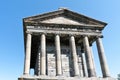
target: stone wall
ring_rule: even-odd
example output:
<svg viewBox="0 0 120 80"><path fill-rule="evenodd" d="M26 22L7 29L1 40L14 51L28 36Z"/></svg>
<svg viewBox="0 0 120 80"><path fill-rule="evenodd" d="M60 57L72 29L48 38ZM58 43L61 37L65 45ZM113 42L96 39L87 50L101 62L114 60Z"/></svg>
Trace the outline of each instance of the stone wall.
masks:
<svg viewBox="0 0 120 80"><path fill-rule="evenodd" d="M61 48L61 57L62 67L61 65L62 69L62 75L66 77L70 77L74 76L74 75L73 60L69 46L65 45L62 45ZM46 73L47 71L47 75L52 77L56 76L56 60L55 56L56 58L55 47L54 45L47 45L47 50L46 55L47 53L46 58L46 67L47 65L46 69L47 67ZM80 76L83 77L82 62L81 56L80 47L77 47L78 62L80 72L79 70L80 73ZM35 70L35 72L39 72L37 71L41 69L39 69L37 70ZM38 67L40 68L40 63ZM37 56L37 58L41 58L39 57ZM37 67L35 68L37 69Z"/></svg>

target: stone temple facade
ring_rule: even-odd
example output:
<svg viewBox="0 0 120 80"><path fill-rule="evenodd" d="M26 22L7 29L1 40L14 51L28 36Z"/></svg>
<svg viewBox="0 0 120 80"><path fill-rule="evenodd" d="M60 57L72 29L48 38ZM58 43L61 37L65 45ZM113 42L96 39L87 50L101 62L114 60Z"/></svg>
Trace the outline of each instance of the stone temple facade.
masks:
<svg viewBox="0 0 120 80"><path fill-rule="evenodd" d="M68 9L60 8L59 10L42 14L25 18L23 20L24 34L25 50L24 71L23 76L22 76L17 79L22 80L114 80L114 79L110 77L109 69L107 63L101 38L103 37L102 32L102 31L107 24L105 23L77 13L69 10ZM92 46L93 42L96 42L101 68L101 72L102 70L103 77L99 78L96 74L94 61L93 59ZM34 75L30 75L30 69L34 69Z"/></svg>

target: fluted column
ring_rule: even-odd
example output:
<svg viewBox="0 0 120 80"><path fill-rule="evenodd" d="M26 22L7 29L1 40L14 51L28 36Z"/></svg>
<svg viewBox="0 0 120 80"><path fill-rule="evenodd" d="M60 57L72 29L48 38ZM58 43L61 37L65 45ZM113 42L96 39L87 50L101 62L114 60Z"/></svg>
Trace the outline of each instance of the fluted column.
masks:
<svg viewBox="0 0 120 80"><path fill-rule="evenodd" d="M30 63L31 51L31 39L32 37L30 33L27 33L27 35L26 48L25 58L24 67L24 75L29 75L30 69Z"/></svg>
<svg viewBox="0 0 120 80"><path fill-rule="evenodd" d="M61 67L62 69L61 62L61 54L60 41L60 36L57 34L55 37L55 42L56 54L56 74L57 76L62 75L62 70Z"/></svg>
<svg viewBox="0 0 120 80"><path fill-rule="evenodd" d="M41 65L40 69L41 71L41 75L46 75L46 39L45 34L41 34L41 64L39 65Z"/></svg>
<svg viewBox="0 0 120 80"><path fill-rule="evenodd" d="M96 45L97 43L98 53L100 62L102 71L103 77L109 77L110 75L107 63L106 58L104 52L104 50L101 38L97 38Z"/></svg>
<svg viewBox="0 0 120 80"><path fill-rule="evenodd" d="M71 50L73 58L73 63L75 74L73 75L78 76L79 76L79 73L78 62L76 50L75 40L74 36L70 36L70 38Z"/></svg>
<svg viewBox="0 0 120 80"><path fill-rule="evenodd" d="M96 76L94 72L94 67L92 63L92 60L90 48L88 38L87 36L84 36L83 41L85 50L86 58L87 66L88 72L88 76L91 77L95 77Z"/></svg>

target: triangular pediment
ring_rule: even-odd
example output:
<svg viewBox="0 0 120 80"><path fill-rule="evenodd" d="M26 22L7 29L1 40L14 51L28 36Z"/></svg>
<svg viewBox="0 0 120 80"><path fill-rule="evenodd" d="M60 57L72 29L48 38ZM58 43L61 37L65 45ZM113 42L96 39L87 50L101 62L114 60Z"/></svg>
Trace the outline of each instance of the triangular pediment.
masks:
<svg viewBox="0 0 120 80"><path fill-rule="evenodd" d="M81 23L77 21L67 18L63 17L56 17L56 18L44 20L40 22L43 23L48 23L53 24L51 23L56 24L62 24L75 25L83 25L85 24L81 22Z"/></svg>
<svg viewBox="0 0 120 80"><path fill-rule="evenodd" d="M62 9L62 10L55 11L39 15L28 17L23 19L24 23L41 23L39 24L43 23L46 24L44 23L49 24L58 24L73 25L81 25L79 26L84 25L82 26L86 25L89 26L90 25L94 26L103 27L103 28L108 24L105 23L94 19L83 15L77 13L66 9Z"/></svg>

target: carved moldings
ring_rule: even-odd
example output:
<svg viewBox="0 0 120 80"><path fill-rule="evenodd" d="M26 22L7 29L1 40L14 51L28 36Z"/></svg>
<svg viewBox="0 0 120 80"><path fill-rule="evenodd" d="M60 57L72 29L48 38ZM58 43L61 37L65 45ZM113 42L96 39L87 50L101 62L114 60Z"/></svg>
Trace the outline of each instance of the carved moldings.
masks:
<svg viewBox="0 0 120 80"><path fill-rule="evenodd" d="M105 23L91 18L83 15L82 14L78 14L78 13L65 9L60 10L51 12L50 12L43 14L35 16L29 17L23 19L24 25L34 24L35 25L39 25L43 23L45 24L48 23L57 24L61 24L76 25L80 25L84 24L85 25L98 25L95 27L100 27L104 28L107 24Z"/></svg>

